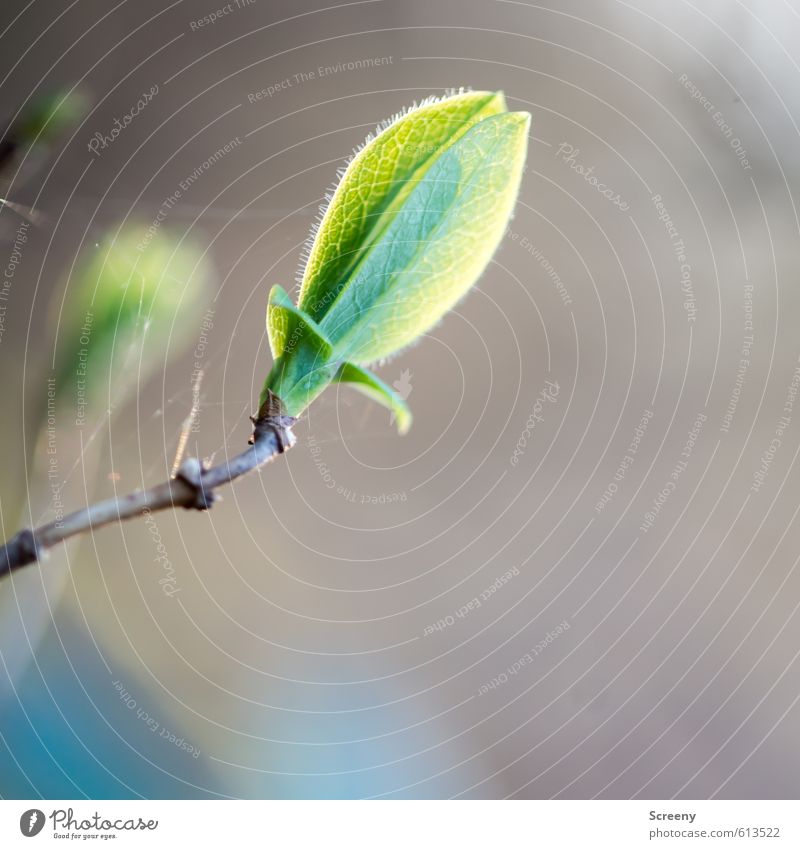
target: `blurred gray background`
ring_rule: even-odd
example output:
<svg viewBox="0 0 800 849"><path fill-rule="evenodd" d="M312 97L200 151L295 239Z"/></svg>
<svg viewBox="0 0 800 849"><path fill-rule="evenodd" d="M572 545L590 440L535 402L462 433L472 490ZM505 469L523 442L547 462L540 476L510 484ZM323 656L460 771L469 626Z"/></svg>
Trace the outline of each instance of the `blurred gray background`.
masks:
<svg viewBox="0 0 800 849"><path fill-rule="evenodd" d="M429 337L379 370L408 395L416 424L400 439L385 412L345 388L322 395L297 429L297 448L232 488L209 514L161 513L155 521L169 560L158 560L152 530L142 521L102 530L0 584L0 793L5 796L98 797L796 797L800 789L798 490L798 165L800 14L790 2L475 2L372 0L351 3L239 1L212 23L197 23L219 7L207 2L58 2L4 3L2 108L8 119L34 93L77 82L92 96L92 110L26 183L9 187L9 197L48 215L29 235L10 287L0 349L3 535L49 514L49 497L23 452L45 389L54 347L48 319L77 254L124 219L151 223L182 182L224 145L239 140L185 189L160 226L204 245L217 274L206 326L189 328L202 349L202 405L189 451L217 459L244 446L258 391L270 365L263 315L270 285L294 286L303 243L338 167L378 122L422 97L459 86L505 90L510 108L532 112L530 151L519 204L505 241L477 288ZM139 397L79 430L68 415L57 420L59 477L67 507L164 479L191 400L196 351L190 342L139 388ZM155 85L158 94L99 155L86 147L95 133L106 134ZM3 251L10 256L20 219L4 210Z"/></svg>

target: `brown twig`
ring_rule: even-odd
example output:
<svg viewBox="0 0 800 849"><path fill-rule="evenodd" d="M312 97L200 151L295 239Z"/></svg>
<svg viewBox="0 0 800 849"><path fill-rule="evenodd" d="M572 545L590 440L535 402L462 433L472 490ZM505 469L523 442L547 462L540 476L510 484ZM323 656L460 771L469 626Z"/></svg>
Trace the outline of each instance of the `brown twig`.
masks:
<svg viewBox="0 0 800 849"><path fill-rule="evenodd" d="M34 529L23 529L0 548L0 577L22 566L39 561L46 550L73 536L110 524L160 510L178 508L206 510L215 502L215 489L259 467L290 448L296 441L291 429L296 420L284 414L280 400L270 393L258 416L252 419L254 427L248 450L211 468L204 468L196 458L189 458L183 462L174 478L151 488L100 502Z"/></svg>

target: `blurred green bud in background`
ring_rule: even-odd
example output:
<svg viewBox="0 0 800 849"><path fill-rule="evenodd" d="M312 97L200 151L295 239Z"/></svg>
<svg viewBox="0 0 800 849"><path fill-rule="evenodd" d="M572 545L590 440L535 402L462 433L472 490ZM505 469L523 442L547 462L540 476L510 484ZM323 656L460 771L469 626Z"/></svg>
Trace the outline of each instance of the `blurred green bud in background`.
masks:
<svg viewBox="0 0 800 849"><path fill-rule="evenodd" d="M199 246L178 240L160 230L155 232L141 225L126 225L97 245L86 248L67 286L58 327L57 385L68 401L76 404L80 418L88 411L107 407L109 403L122 403L137 385L165 363L167 357L180 352L197 331L212 295L209 264Z"/></svg>

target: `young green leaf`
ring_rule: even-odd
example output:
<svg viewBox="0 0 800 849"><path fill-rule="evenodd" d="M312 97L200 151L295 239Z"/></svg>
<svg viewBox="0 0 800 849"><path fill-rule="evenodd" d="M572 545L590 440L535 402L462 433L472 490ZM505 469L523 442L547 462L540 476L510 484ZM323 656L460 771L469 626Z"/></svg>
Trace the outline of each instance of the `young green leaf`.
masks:
<svg viewBox="0 0 800 849"><path fill-rule="evenodd" d="M395 391L371 372L352 363L344 362L339 368L334 379L335 382L348 383L371 399L381 404L392 412L395 416L399 433L404 435L409 429L412 422L412 414L405 400Z"/></svg>
<svg viewBox="0 0 800 849"><path fill-rule="evenodd" d="M429 330L473 286L496 250L516 200L526 154L529 114L504 112L503 96L483 92L457 95L409 112L367 144L346 170L312 246L297 308L282 290L271 292L268 328L275 363L265 384L262 401L270 391L283 400L288 415L298 416L332 380L351 382L394 411L401 431L411 420L406 405L383 382L360 367L391 356Z"/></svg>
<svg viewBox="0 0 800 849"><path fill-rule="evenodd" d="M494 254L513 208L526 149L528 116L521 113L507 113L485 119L467 132L460 140L441 155L417 185L376 243L366 252L358 268L328 308L320 324L333 343L339 358L367 364L393 355L432 327L472 286Z"/></svg>
<svg viewBox="0 0 800 849"><path fill-rule="evenodd" d="M294 410L300 411L331 382L338 367L333 355L333 347L313 319L294 306L289 295L278 285L271 290L267 314L267 321L271 350L275 361L268 381L263 390L260 401L261 405L265 403L270 391L281 400L286 411L291 415L295 415Z"/></svg>
<svg viewBox="0 0 800 849"><path fill-rule="evenodd" d="M506 111L504 98L501 92L464 92L439 101L428 101L389 122L375 138L367 142L354 157L344 172L321 221L305 265L298 306L318 321L368 249L376 240L418 182L439 156L480 119Z"/></svg>

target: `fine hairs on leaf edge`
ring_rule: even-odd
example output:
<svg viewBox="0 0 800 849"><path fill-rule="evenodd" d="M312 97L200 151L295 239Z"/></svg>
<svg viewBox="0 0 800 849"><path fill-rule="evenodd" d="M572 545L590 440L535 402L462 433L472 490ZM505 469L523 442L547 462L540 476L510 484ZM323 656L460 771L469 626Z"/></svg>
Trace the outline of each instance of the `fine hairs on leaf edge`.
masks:
<svg viewBox="0 0 800 849"><path fill-rule="evenodd" d="M458 96L472 93L471 89L461 88L457 90L450 90L442 95L436 95L425 98L420 102L400 111L378 125L375 134L370 134L362 145L358 147L348 161L347 167L339 170L338 177L339 181L334 191L326 195L327 205L320 206L319 220L315 223L306 244L306 253L313 253L319 239L319 235L331 208L331 202L335 203L350 169L357 166L357 159L360 154L403 118L433 104L441 103ZM341 351L341 358L337 357L337 361L342 362L348 361L363 368L379 367L396 358L421 341L421 337L408 340L401 346L389 352L383 351L375 351L373 356L364 357L354 356L352 352ZM309 256L304 256L303 278L297 298L300 303L303 299L303 285L309 282L306 278ZM506 113L505 102L501 92L478 92L495 97L500 96L503 107L502 112ZM456 302L451 303L450 310L467 296L469 290L464 290ZM509 113L507 117L516 117L527 116L528 123L531 117L525 113ZM443 312L432 326L427 327L428 332L444 318ZM300 407L293 403L292 408L296 415L300 415ZM513 205L506 215L512 218L514 210ZM298 305L292 309L301 309ZM306 403L310 403L311 396Z"/></svg>
<svg viewBox="0 0 800 849"><path fill-rule="evenodd" d="M313 247L320 229L337 191L354 160L366 147L388 130L401 119L423 108L459 95L470 93L473 87L446 88L442 94L432 94L401 108L391 116L379 122L367 135L361 143L355 147L342 165L337 168L334 180L323 195L323 201L319 204L315 219L312 223L309 233L302 246L295 276L295 286L292 293L297 301L299 297Z"/></svg>

